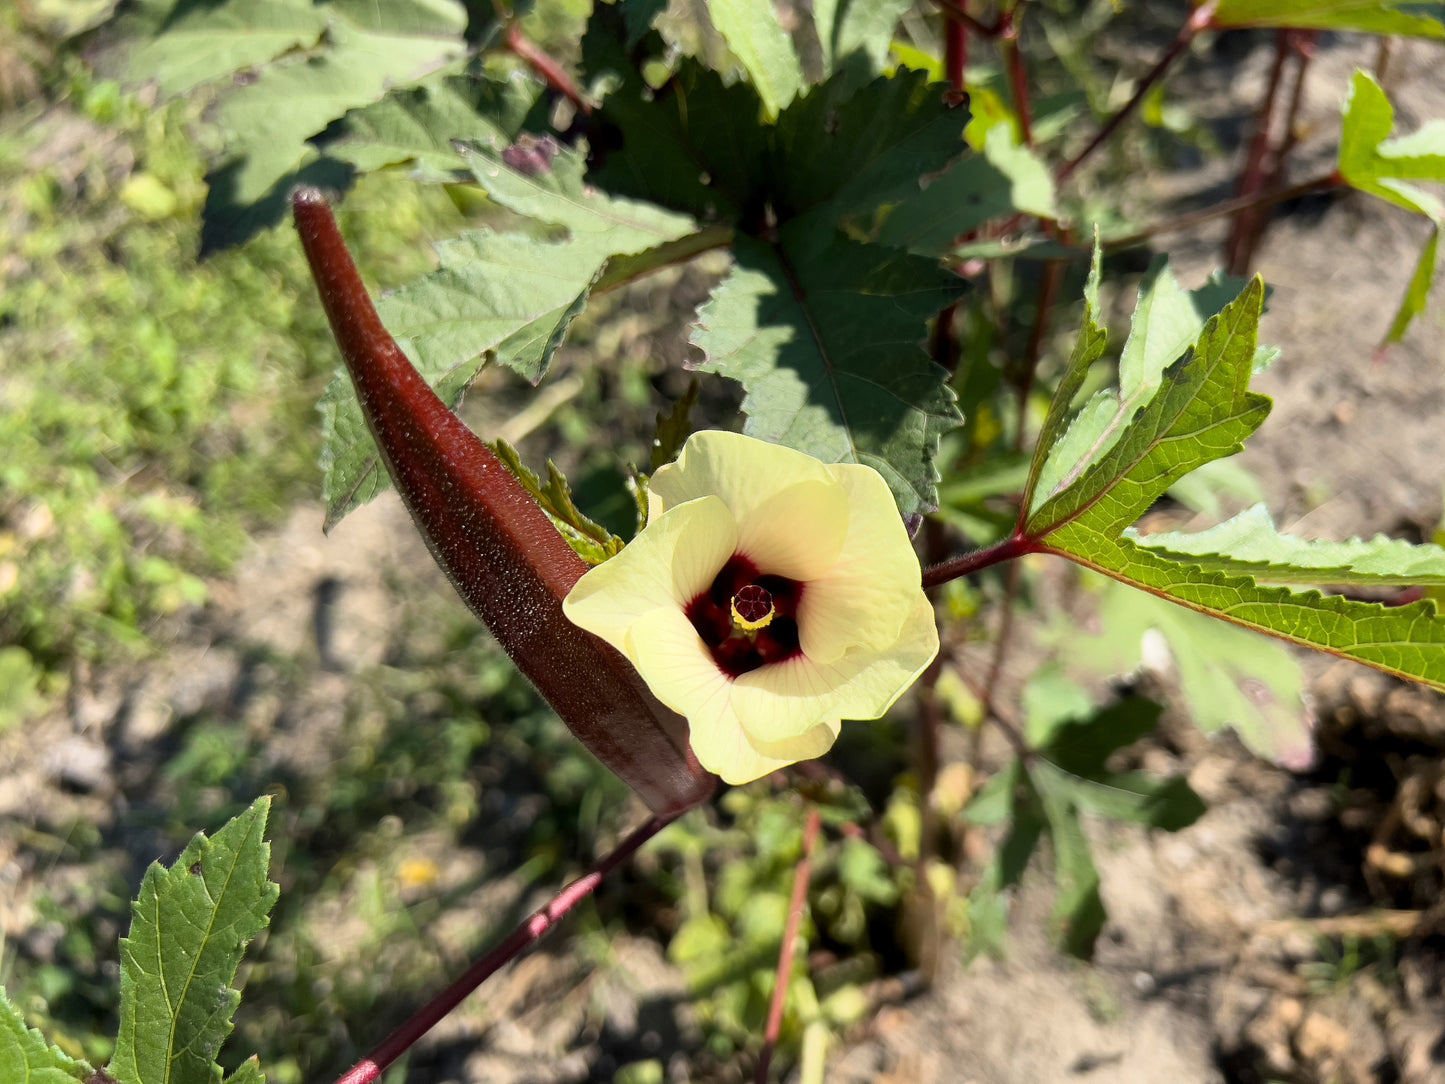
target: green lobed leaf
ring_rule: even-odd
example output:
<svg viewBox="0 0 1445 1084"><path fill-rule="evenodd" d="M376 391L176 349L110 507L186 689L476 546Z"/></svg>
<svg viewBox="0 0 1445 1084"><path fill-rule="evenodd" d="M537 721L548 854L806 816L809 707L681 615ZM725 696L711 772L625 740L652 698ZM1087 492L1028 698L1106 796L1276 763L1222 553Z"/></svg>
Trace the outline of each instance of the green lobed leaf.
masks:
<svg viewBox="0 0 1445 1084"><path fill-rule="evenodd" d="M1069 662L1107 677L1135 672L1145 660L1151 636L1166 648L1194 725L1208 735L1232 728L1246 746L1261 757L1298 767L1308 766L1312 756L1303 691L1303 676L1297 659L1280 643L1116 582L1100 580L1095 627L1083 632L1072 621L1058 620L1045 633L1046 642L1066 646Z"/></svg>
<svg viewBox="0 0 1445 1084"><path fill-rule="evenodd" d="M1165 557L1204 568L1276 583L1369 586L1414 585L1445 586L1445 549L1431 544L1418 545L1380 535L1369 541L1355 539L1344 542L1310 541L1279 533L1264 505L1256 505L1215 527L1195 533L1173 532L1138 535L1128 531L1130 540Z"/></svg>
<svg viewBox="0 0 1445 1084"><path fill-rule="evenodd" d="M1411 211L1428 216L1438 225L1445 220L1445 206L1438 198L1409 182L1419 180L1445 182L1445 122L1436 121L1405 137L1389 139L1394 123L1394 110L1385 93L1368 73L1356 70L1342 116L1342 130L1338 164L1339 173L1348 184Z"/></svg>
<svg viewBox="0 0 1445 1084"><path fill-rule="evenodd" d="M939 435L961 421L944 370L929 358L922 345L926 320L959 295L964 284L933 261L851 241L825 226L797 221L781 231L777 245L740 234L734 245L735 266L701 310L691 341L706 354L699 368L738 380L746 390L747 433L801 450L826 462L859 462L876 468L888 482L904 515L937 507L935 457Z"/></svg>
<svg viewBox="0 0 1445 1084"><path fill-rule="evenodd" d="M675 460L693 429L691 413L696 404L700 390L700 383L694 376L683 394L667 412L659 412L651 452L651 468L654 472L662 466Z"/></svg>
<svg viewBox="0 0 1445 1084"><path fill-rule="evenodd" d="M1336 654L1439 687L1445 687L1445 628L1431 602L1396 608L1258 585L1253 578L1202 566L1193 559L1173 560L1120 535L1174 479L1202 464L1234 453L1267 413L1268 400L1246 390L1254 359L1263 284L1256 279L1235 301L1207 323L1192 353L1165 371L1162 385L1109 451L1047 501L1029 519L1026 532L1045 548L1135 587L1231 623ZM1246 740L1276 756L1301 757L1302 738L1282 739L1289 729L1276 723ZM1317 551L1335 562L1346 556L1363 561L1363 554L1336 549ZM1176 646L1174 653L1182 672L1198 653ZM1238 649L1241 657L1258 651L1257 645ZM1241 680L1235 682L1247 696L1253 688ZM1190 698L1207 705L1216 694ZM1378 555L1394 552L1377 542ZM1253 715L1264 715L1261 704L1253 704ZM1270 705L1281 698L1268 690ZM1247 677L1247 663L1237 667Z"/></svg>
<svg viewBox="0 0 1445 1084"><path fill-rule="evenodd" d="M1382 342L1382 346L1401 341L1413 319L1425 310L1436 271L1441 231L1441 226L1437 225L1431 231L1422 249L1415 268L1395 316Z"/></svg>
<svg viewBox="0 0 1445 1084"><path fill-rule="evenodd" d="M1034 151L1018 143L1011 124L1000 122L988 130L982 153L968 153L936 176L925 176L922 189L883 209L872 224L860 223L862 229L871 239L923 255L946 256L958 249L960 239L991 220L1018 212L1052 219L1057 216L1054 185L1045 165Z"/></svg>
<svg viewBox="0 0 1445 1084"><path fill-rule="evenodd" d="M479 229L438 245L440 268L378 300L377 310L388 329L447 407L455 407L489 354L535 382L540 379L611 256L636 254L691 233L695 227L690 218L634 201L615 198L594 190L585 182L583 153L563 147L557 150L547 170L529 174L508 166L491 149L469 148L465 160L494 202L553 232L551 238ZM323 397L323 495L327 505L326 530L390 485L344 370L334 379Z"/></svg>
<svg viewBox="0 0 1445 1084"><path fill-rule="evenodd" d="M389 86L417 78L464 53L465 10L454 0L333 0L322 9L329 15L324 48L314 55L289 55L262 69L255 79L225 94L216 111L216 121L226 135L227 163L212 178L204 213L203 250L242 242L257 229L280 221L291 189L319 169L335 183L337 165L317 166L317 151L307 140L350 110L377 100Z"/></svg>
<svg viewBox="0 0 1445 1084"><path fill-rule="evenodd" d="M1240 451L1244 439L1258 428L1269 411L1269 399L1248 390L1263 298L1263 282L1256 278L1218 315L1209 319L1192 351L1163 372L1159 389L1128 425L1119 427L1112 443L1101 455L1087 454L1028 517L1027 534L1040 539L1063 526L1081 520L1103 537L1114 537L1143 513L1173 482L1201 464ZM1095 442L1102 446L1108 427Z"/></svg>
<svg viewBox="0 0 1445 1084"><path fill-rule="evenodd" d="M1059 491L1066 478L1077 477L1090 464L1098 461L1115 445L1134 418L1156 392L1169 365L1177 360L1200 336L1208 319L1221 311L1245 283L1215 277L1195 291L1183 291L1162 259L1152 266L1141 283L1130 334L1120 355L1118 389L1096 393L1081 409L1060 437L1058 428L1051 430L1048 442L1039 441L1046 455L1037 485L1030 493L1034 512L1048 496ZM1078 374L1068 393L1073 397L1082 383L1083 373Z"/></svg>
<svg viewBox="0 0 1445 1084"><path fill-rule="evenodd" d="M893 77L879 77L856 89L843 71L803 95L779 116L773 137L770 200L780 220L826 205L832 221L869 215L879 207L918 195L921 177L941 171L966 148L961 137L969 118L967 107L949 103L944 86L929 83L926 73L901 68Z"/></svg>
<svg viewBox="0 0 1445 1084"><path fill-rule="evenodd" d="M911 0L814 0L812 7L813 19L823 56L824 76L832 76L842 60L860 52L866 57L872 74L878 74L883 71L899 20L911 8Z"/></svg>
<svg viewBox="0 0 1445 1084"><path fill-rule="evenodd" d="M122 79L135 82L154 80L163 96L181 95L201 84L233 76L239 70L259 67L291 50L315 48L328 26L328 10L310 0L230 0L214 4L193 4L177 0L164 9L156 8L146 14L157 23L153 26L138 25L136 20L122 18L116 29L125 36Z"/></svg>
<svg viewBox="0 0 1445 1084"><path fill-rule="evenodd" d="M121 1018L115 1052L107 1070L118 1084L210 1084L221 1074L215 1057L229 1031L241 994L231 986L247 942L265 926L279 889L267 879L270 849L263 835L271 799L263 796L209 839L199 833L169 870L154 863L147 871L134 907L130 934L121 941Z"/></svg>
<svg viewBox="0 0 1445 1084"><path fill-rule="evenodd" d="M1063 951L1080 958L1088 958L1107 917L1099 887L1099 877L1071 790L1062 784L1059 773L1051 772L1046 765L1039 765L1029 773L1045 815L1054 852L1056 896L1051 922L1053 935Z"/></svg>
<svg viewBox="0 0 1445 1084"><path fill-rule="evenodd" d="M1141 698L1129 698L1095 712L1082 692L1053 667L1046 667L1031 680L1025 696L1031 731L1041 738L1026 764L1017 758L985 783L964 812L973 825L1009 824L1008 830L969 899L974 951L997 951L1001 946L1007 918L1003 891L1019 881L1043 832L1054 845L1056 892L1053 933L1063 951L1087 958L1106 918L1098 878L1080 816L1083 811L1173 831L1193 823L1206 809L1183 777L1157 779L1138 772L1109 772L1104 765L1113 752L1144 737L1156 727L1161 706Z"/></svg>
<svg viewBox="0 0 1445 1084"><path fill-rule="evenodd" d="M48 1044L38 1030L27 1028L20 1010L8 1000L4 990L0 987L0 1081L22 1084L84 1084L93 1077L94 1071L86 1062L71 1058L56 1047Z"/></svg>
<svg viewBox="0 0 1445 1084"><path fill-rule="evenodd" d="M1049 549L1118 580L1203 613L1304 646L1360 661L1384 671L1445 690L1445 625L1431 601L1394 607L1258 584L1252 578L1211 570L1183 561L1175 561L1124 538L1109 538L1082 521L1065 526L1048 538Z"/></svg>
<svg viewBox="0 0 1445 1084"><path fill-rule="evenodd" d="M771 0L711 0L707 8L713 24L742 64L752 84L757 90L769 119L775 118L796 96L804 85L802 69L788 35L779 22Z"/></svg>
<svg viewBox="0 0 1445 1084"><path fill-rule="evenodd" d="M1437 9L1439 5L1422 5L1405 0L1219 0L1211 21L1214 27L1270 27L1357 31L1369 33L1439 38L1445 37L1445 26L1437 19L1409 9Z"/></svg>
<svg viewBox="0 0 1445 1084"><path fill-rule="evenodd" d="M628 48L633 47L647 35L658 16L665 12L668 6L668 0L623 0L617 5L625 31L624 45Z"/></svg>
<svg viewBox="0 0 1445 1084"><path fill-rule="evenodd" d="M1258 503L1264 499L1264 493L1253 473L1235 459L1222 459L1204 464L1175 482L1167 492L1169 497L1191 510L1214 520L1221 520L1226 514L1225 499L1235 505Z"/></svg>
<svg viewBox="0 0 1445 1084"><path fill-rule="evenodd" d="M413 86L394 89L377 103L349 111L317 140L327 155L347 162L362 172L404 167L420 180L449 181L466 168L466 159L454 145L456 140L507 145L523 130L542 97L543 84L519 70L501 78L489 75L444 75Z"/></svg>
<svg viewBox="0 0 1445 1084"><path fill-rule="evenodd" d="M621 47L621 15L611 6L597 6L582 44L584 73L594 95L602 97L601 108L593 113L593 123L601 129L594 139L592 180L612 193L645 199L710 220L759 213L766 175L765 162L770 129L761 123L762 103L754 86L741 80L726 86L719 74L687 56L680 60L672 77L656 89L648 85L631 53ZM655 34L648 39L660 48L664 47Z"/></svg>
<svg viewBox="0 0 1445 1084"><path fill-rule="evenodd" d="M1039 797L1021 763L1015 759L1002 771L993 776L963 814L974 823L1007 823L1008 829L984 869L979 881L969 896L970 953L1001 954L1007 929L1008 906L1004 892L1019 883L1047 825Z"/></svg>

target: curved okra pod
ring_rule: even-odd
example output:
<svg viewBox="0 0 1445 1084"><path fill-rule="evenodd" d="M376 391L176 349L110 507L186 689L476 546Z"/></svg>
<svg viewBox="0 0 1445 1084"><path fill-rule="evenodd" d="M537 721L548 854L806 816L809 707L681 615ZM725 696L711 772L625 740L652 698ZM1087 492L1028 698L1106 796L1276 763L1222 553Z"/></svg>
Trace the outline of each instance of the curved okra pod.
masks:
<svg viewBox="0 0 1445 1084"><path fill-rule="evenodd" d="M381 324L323 195L314 189L300 189L293 196L293 214L322 301L384 463L434 557L462 597L585 746L638 793L656 814L670 814L704 801L715 789L717 778L701 768L689 748L687 721L658 702L631 665L616 649L570 622L563 614L561 601L588 568L502 463L436 396Z"/></svg>

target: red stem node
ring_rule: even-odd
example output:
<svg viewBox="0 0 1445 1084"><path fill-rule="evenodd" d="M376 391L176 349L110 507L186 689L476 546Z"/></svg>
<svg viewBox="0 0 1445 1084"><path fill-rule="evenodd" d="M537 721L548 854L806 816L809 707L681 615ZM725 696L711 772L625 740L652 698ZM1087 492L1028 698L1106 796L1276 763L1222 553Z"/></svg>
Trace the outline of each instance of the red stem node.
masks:
<svg viewBox="0 0 1445 1084"><path fill-rule="evenodd" d="M464 600L583 744L642 797L655 814L671 814L706 800L715 790L717 779L700 767L690 750L686 720L659 703L627 660L609 645L566 620L560 603L587 568L505 466L436 396L381 324L322 193L305 187L292 196L295 220L320 296L385 465L432 554Z"/></svg>

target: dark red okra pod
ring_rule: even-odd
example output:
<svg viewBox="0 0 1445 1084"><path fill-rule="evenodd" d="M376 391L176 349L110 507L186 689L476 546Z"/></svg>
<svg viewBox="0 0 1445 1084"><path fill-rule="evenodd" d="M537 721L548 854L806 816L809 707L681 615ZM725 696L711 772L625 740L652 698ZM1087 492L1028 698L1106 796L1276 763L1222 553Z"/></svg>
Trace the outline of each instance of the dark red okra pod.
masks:
<svg viewBox="0 0 1445 1084"><path fill-rule="evenodd" d="M582 743L637 792L656 814L672 813L707 800L718 781L698 765L688 745L686 720L657 702L628 661L610 645L570 624L560 604L587 567L502 463L435 395L381 324L343 240L326 199L315 189L300 189L293 196L294 217L321 299L386 467L434 557L463 598Z"/></svg>

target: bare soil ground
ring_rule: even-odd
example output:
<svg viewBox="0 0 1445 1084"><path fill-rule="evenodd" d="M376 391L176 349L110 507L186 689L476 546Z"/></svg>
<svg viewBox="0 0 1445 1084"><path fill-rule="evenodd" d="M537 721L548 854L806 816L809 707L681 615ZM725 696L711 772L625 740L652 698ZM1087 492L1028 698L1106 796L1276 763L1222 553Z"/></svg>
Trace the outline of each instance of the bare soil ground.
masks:
<svg viewBox="0 0 1445 1084"><path fill-rule="evenodd" d="M913 997L897 977L877 988L885 1005L832 1051L828 1080L1000 1084L1093 1081L1186 1084L1280 1080L1309 1084L1445 1083L1445 923L1442 919L1445 717L1440 698L1345 663L1312 662L1319 757L1314 770L1296 775L1255 761L1229 739L1209 743L1172 718L1153 766L1183 768L1211 808L1196 825L1171 836L1098 824L1094 841L1111 918L1092 966L1062 959L1043 936L1051 893L1046 872L1031 873L1015 900L1008 958L966 965L948 951L935 984ZM318 509L299 508L281 532L262 540L231 582L214 584L214 603L163 658L139 670L79 676L68 710L0 739L0 935L42 961L67 933L36 910L42 898L73 905L120 877L133 888L144 863L175 845L129 815L153 796L156 770L175 749L177 723L211 711L258 736L276 768L338 758L343 691L368 665L404 656L424 603L449 592L393 496L384 497L323 538ZM1366 197L1345 196L1293 208L1273 225L1258 264L1273 290L1263 336L1285 355L1256 385L1276 398L1275 413L1245 454L1281 526L1309 537L1340 538L1384 532L1428 538L1440 521L1445 438L1445 292L1382 366L1369 363L1424 241L1422 223ZM742 1068L708 1062L679 977L654 939L642 931L615 939L602 966L570 953L564 937L510 967L417 1056L412 1079L531 1082L609 1080L619 1064L658 1057L671 1080L742 1079ZM491 828L439 860L443 878L469 887L461 919L524 908L544 889L502 875L529 818L523 802L483 803ZM1407 127L1445 112L1438 46L1399 45L1391 63ZM1305 127L1329 133L1351 68L1373 62L1373 49L1327 39L1314 66ZM1202 78L1203 98L1222 119L1248 114L1269 59L1261 47L1224 76ZM1192 286L1216 263L1222 227L1165 243L1181 281ZM48 857L35 839L91 830L110 842L88 865ZM1153 179L1168 194L1206 190L1212 178L1195 173ZM295 668L286 701L258 668L259 657ZM1346 937L1370 951L1378 936L1385 955L1330 962ZM1025 649L1010 661L1016 677L1034 662ZM1328 162L1327 144L1304 154Z"/></svg>

